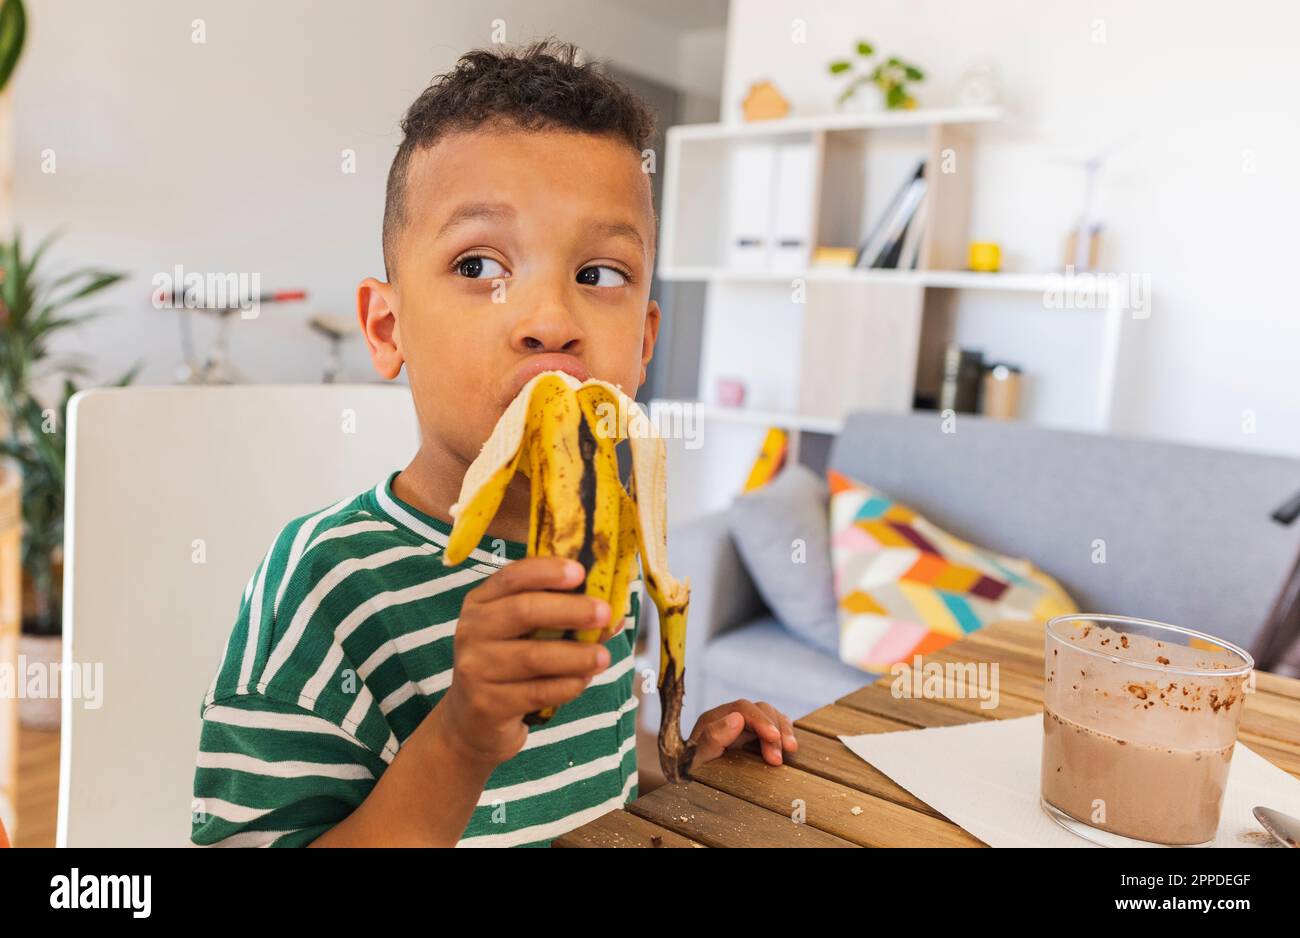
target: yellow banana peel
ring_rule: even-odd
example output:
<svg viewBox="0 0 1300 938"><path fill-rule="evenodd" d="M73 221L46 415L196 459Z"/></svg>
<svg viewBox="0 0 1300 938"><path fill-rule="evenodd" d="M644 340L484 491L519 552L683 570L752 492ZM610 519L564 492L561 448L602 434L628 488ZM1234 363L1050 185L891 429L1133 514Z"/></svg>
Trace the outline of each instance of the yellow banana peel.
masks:
<svg viewBox="0 0 1300 938"><path fill-rule="evenodd" d="M525 472L531 484L528 556L561 556L581 562L587 574L579 590L608 602L615 620L626 615L638 552L647 592L657 608L660 630L659 694L662 707L658 750L664 775L673 783L687 779L695 745L683 740L680 730L689 582L676 580L668 570L666 536L666 460L663 440L635 402L614 385L596 379L583 382L564 372L550 371L531 378L507 408L465 476L457 503L451 508L455 524L442 559L448 566L464 562L482 539L517 471ZM601 630L575 632L536 630L533 637L596 642ZM627 439L631 453L632 475L630 490L619 476L617 445ZM543 723L553 715L553 708L528 716L526 723Z"/></svg>

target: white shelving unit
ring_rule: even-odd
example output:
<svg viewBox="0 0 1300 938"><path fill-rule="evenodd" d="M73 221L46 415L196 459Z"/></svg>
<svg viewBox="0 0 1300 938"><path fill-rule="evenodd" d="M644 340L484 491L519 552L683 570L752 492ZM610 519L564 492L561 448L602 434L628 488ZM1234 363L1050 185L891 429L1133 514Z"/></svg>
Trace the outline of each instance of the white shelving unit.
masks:
<svg viewBox="0 0 1300 938"><path fill-rule="evenodd" d="M780 426L798 433L834 434L852 409L909 412L917 391L936 391L942 351L971 296L1006 305L1005 316L1032 316L1025 329L1050 328L1050 316L1069 321L1074 332L1061 341L1089 345L1073 375L1034 374L1034 361L1018 361L1035 380L1065 383L1072 413L1054 424L1094 430L1109 429L1125 319L1120 297L1104 278L1066 278L1056 274L971 272L965 269L975 159L971 128L1003 119L998 108L950 108L896 112L842 113L759 122L679 126L667 131L659 269L661 279L707 283L699 380L700 407L709 432L727 437L727 459L712 455L713 467L688 483L693 490L732 485L742 461L751 462L764 427ZM736 198L733 170L739 149L757 142L811 144L813 159L813 199L801 240L809 246L856 245L919 160L927 161L926 227L916 270L869 270L810 267L808 255L791 264L788 255L752 270L731 266L730 226ZM744 408L721 407L716 396L720 379L742 380L747 390ZM1049 308L1047 296L1069 296L1069 311ZM986 345L985 354L996 361L1008 354ZM1034 342L1017 343L1032 353Z"/></svg>

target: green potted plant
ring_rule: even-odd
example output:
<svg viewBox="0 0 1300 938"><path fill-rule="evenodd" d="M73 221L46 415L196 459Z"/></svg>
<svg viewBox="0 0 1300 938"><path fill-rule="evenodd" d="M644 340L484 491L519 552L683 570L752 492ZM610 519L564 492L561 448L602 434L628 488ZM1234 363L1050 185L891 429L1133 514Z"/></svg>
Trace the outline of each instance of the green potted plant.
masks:
<svg viewBox="0 0 1300 938"><path fill-rule="evenodd" d="M835 102L840 108L852 103L867 109L913 109L918 104L908 87L909 83L924 81L924 74L919 67L894 55L872 66L875 49L870 42L859 40L855 45L854 57L832 61L829 65L829 73L834 76L849 75L849 81Z"/></svg>
<svg viewBox="0 0 1300 938"><path fill-rule="evenodd" d="M22 476L22 544L23 592L20 652L28 661L48 664L61 660L62 555L66 432L65 419L68 401L78 389L73 377L85 371L78 362L56 357L50 345L56 336L103 311L85 308L86 301L122 280L123 274L84 267L47 279L39 265L54 237L47 238L28 255L18 234L10 242L0 243L0 409L6 425L0 440L0 454L18 468ZM20 713L25 725L58 725L58 698L42 699L23 698ZM36 386L62 377L60 390L53 402L42 399ZM135 371L130 372L119 383L129 383Z"/></svg>
<svg viewBox="0 0 1300 938"><path fill-rule="evenodd" d="M0 603L0 667L15 667L14 653L19 614L16 599L21 593L20 548L21 537L20 474L15 464L0 458L0 597L6 600ZM26 13L21 0L5 0L0 7L0 139L12 140L12 96L7 90L22 53L26 28ZM14 830L16 818L16 752L0 753L0 847L6 846L5 827ZM0 700L0 737L12 738L16 728L16 700ZM0 202L8 199L7 186L0 189ZM5 162L12 165L12 154L6 154Z"/></svg>

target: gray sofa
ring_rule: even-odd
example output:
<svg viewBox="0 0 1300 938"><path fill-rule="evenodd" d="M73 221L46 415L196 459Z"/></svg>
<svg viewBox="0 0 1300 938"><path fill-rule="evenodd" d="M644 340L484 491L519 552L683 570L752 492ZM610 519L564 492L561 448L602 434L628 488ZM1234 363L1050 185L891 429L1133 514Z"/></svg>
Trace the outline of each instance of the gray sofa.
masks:
<svg viewBox="0 0 1300 938"><path fill-rule="evenodd" d="M1300 525L1288 530L1269 519L1270 513L1300 488L1300 460L1296 459L1042 429L1023 424L960 416L955 433L943 433L938 414L891 415L859 413L851 415L829 451L828 466L868 483L912 507L951 533L1002 553L1028 558L1058 579L1084 611L1120 613L1188 625L1249 647L1258 633L1300 547ZM801 715L867 683L871 677L814 648L785 629L765 607L733 543L727 511L674 528L669 538L671 569L692 579L683 724L688 731L702 710L734 698L766 699L793 717ZM657 669L657 644L651 615L645 621L652 634L645 666ZM658 711L651 697L642 708L643 726L657 726ZM1105 541L1106 563L1094 563L1094 541Z"/></svg>

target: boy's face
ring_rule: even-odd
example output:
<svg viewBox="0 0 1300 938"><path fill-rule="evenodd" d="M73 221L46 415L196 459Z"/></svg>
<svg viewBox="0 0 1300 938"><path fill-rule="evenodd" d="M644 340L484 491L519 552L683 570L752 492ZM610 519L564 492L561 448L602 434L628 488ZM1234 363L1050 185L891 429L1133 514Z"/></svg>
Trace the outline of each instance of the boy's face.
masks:
<svg viewBox="0 0 1300 938"><path fill-rule="evenodd" d="M541 371L556 369L617 384L631 397L643 382L658 330L660 310L648 299L653 261L654 220L649 181L635 150L617 138L557 130L528 132L508 126L454 133L411 157L406 185L406 224L398 239L392 285L366 280L359 292L362 319L377 371L392 379L405 363L423 433L466 462L473 460L506 406L528 379Z"/></svg>

